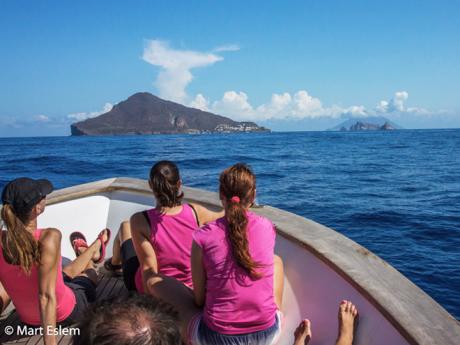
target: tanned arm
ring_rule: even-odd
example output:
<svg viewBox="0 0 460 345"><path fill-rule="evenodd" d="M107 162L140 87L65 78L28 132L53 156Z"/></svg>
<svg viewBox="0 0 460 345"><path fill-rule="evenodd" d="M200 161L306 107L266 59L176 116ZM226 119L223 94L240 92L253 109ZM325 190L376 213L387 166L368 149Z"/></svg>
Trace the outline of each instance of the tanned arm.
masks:
<svg viewBox="0 0 460 345"><path fill-rule="evenodd" d="M131 217L130 222L134 247L139 260L142 274L144 292L152 295L152 287L158 278L158 265L155 252L150 241L150 226L142 213L136 213Z"/></svg>
<svg viewBox="0 0 460 345"><path fill-rule="evenodd" d="M191 260L192 270L192 277L194 289L193 291L194 293L195 303L198 307L202 307L205 303L205 295L206 275L203 263L202 250L195 241L193 241L192 248Z"/></svg>
<svg viewBox="0 0 460 345"><path fill-rule="evenodd" d="M9 296L0 281L0 313L1 313L6 309L9 304L11 300ZM1 247L0 249L1 251Z"/></svg>
<svg viewBox="0 0 460 345"><path fill-rule="evenodd" d="M41 234L40 243L41 258L38 270L39 280L39 296L40 313L44 337L44 343L47 345L57 345L56 338L54 334L54 330L56 327L56 309L57 305L56 294L56 284L59 261L61 241L61 234L59 230L55 229L47 229Z"/></svg>

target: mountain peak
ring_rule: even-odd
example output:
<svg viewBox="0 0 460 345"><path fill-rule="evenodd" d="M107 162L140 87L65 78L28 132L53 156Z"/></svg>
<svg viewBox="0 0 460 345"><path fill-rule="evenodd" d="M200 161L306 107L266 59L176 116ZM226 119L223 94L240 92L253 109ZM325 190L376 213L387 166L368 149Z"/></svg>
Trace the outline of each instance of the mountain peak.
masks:
<svg viewBox="0 0 460 345"><path fill-rule="evenodd" d="M75 123L70 126L72 135L119 135L142 134L203 133L222 132L247 132L270 131L251 122L237 122L226 117L207 112L162 99L148 92L140 92L132 95L116 105L110 111L99 116Z"/></svg>

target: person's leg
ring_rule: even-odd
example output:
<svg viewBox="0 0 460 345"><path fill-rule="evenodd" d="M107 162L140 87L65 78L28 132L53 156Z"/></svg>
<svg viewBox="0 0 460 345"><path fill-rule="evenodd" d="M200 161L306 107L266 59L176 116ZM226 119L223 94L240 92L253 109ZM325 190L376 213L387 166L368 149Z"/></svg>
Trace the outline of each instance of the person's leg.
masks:
<svg viewBox="0 0 460 345"><path fill-rule="evenodd" d="M120 246L126 241L132 238L130 223L129 221L123 221L120 226L120 227L117 238L119 238L119 242ZM121 256L119 252L120 258L120 262L121 260Z"/></svg>
<svg viewBox="0 0 460 345"><path fill-rule="evenodd" d="M192 319L202 312L202 310L196 306L192 290L180 282L173 278L161 275L159 275L149 281L150 285L150 292L153 296L163 300L169 303L178 311L180 322L180 329L184 343L188 343L188 328Z"/></svg>
<svg viewBox="0 0 460 345"><path fill-rule="evenodd" d="M98 279L98 275L95 268L94 264L92 260L90 260L87 265L82 272L75 277L71 278L74 279L80 277L86 277L90 279L95 285L97 285Z"/></svg>
<svg viewBox="0 0 460 345"><path fill-rule="evenodd" d="M307 319L303 319L295 331L294 335L295 339L293 345L307 345L311 339L312 335L311 328L311 324L309 320Z"/></svg>
<svg viewBox="0 0 460 345"><path fill-rule="evenodd" d="M122 262L121 257L121 245L119 235L119 233L118 232L114 240L113 247L113 251L112 256L110 260L112 265L115 266L121 265Z"/></svg>
<svg viewBox="0 0 460 345"><path fill-rule="evenodd" d="M100 255L101 241L97 238L87 249L81 248L79 256L69 264L63 268L63 272L72 279L77 276L81 274L87 270L93 268L93 262L99 259ZM107 240L107 231L104 231L104 234L102 238L103 242Z"/></svg>
<svg viewBox="0 0 460 345"><path fill-rule="evenodd" d="M132 238L130 225L131 224L127 221L121 223L119 231L117 237L120 242L120 254L122 266L122 271L125 287L130 291L137 291L135 281L137 272L139 268L139 261L136 254L133 243Z"/></svg>
<svg viewBox="0 0 460 345"><path fill-rule="evenodd" d="M130 225L129 221L123 221L120 225L119 229L114 240L112 258L110 259L112 265L117 266L122 264L121 249L121 244L127 240L131 238L131 232Z"/></svg>
<svg viewBox="0 0 460 345"><path fill-rule="evenodd" d="M357 319L358 312L356 307L349 301L344 300L340 305L338 315L339 327L338 336L337 340L336 345L352 345L354 333L355 323Z"/></svg>
<svg viewBox="0 0 460 345"><path fill-rule="evenodd" d="M282 258L275 254L274 259L274 288L275 302L279 310L281 310L282 306L282 302L284 286L284 270Z"/></svg>

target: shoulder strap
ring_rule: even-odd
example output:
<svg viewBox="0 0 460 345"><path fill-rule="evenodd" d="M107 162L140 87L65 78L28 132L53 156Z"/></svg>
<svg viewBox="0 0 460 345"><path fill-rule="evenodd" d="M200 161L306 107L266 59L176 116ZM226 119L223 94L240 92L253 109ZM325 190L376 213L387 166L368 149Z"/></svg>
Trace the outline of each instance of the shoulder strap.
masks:
<svg viewBox="0 0 460 345"><path fill-rule="evenodd" d="M198 226L200 226L200 223L198 215L196 211L196 210L193 205L189 203L188 205L190 206L195 216L196 221Z"/></svg>
<svg viewBox="0 0 460 345"><path fill-rule="evenodd" d="M144 216L149 226L149 229L151 229L151 225L150 218L148 214L148 212L149 211L146 210L142 211L142 213Z"/></svg>

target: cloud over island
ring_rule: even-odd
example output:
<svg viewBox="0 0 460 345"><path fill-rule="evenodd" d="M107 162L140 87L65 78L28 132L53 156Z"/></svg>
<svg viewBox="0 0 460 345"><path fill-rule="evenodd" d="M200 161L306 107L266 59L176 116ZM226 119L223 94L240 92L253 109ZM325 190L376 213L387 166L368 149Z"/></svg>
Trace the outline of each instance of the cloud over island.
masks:
<svg viewBox="0 0 460 345"><path fill-rule="evenodd" d="M303 89L293 93L286 92L280 93L273 93L266 103L255 105L251 103L248 94L241 90L230 90L225 92L220 99L211 100L202 93L198 93L194 96L187 94L186 89L193 79L192 69L200 67L210 66L225 59L220 55L215 54L220 52L237 51L241 48L235 44L228 44L217 47L210 52L202 52L190 50L183 50L172 48L169 43L161 40L146 40L142 57L144 61L160 68L154 84L158 90L159 96L189 106L227 116L236 120L248 120L255 121L317 119L322 118L337 119L349 117L360 117L397 113L420 115L434 113L420 107L407 107L405 103L410 95L406 90L397 91L391 99L382 100L376 104L374 108L368 109L363 105L352 105L345 107L337 105L324 105L320 99Z"/></svg>

